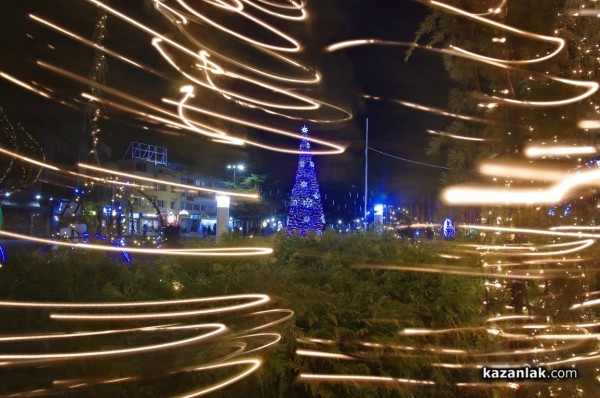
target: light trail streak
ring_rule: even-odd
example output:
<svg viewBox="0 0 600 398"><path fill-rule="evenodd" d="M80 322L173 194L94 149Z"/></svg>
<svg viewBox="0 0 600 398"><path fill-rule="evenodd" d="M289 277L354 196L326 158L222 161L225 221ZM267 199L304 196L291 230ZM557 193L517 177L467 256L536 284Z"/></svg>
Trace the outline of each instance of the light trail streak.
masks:
<svg viewBox="0 0 600 398"><path fill-rule="evenodd" d="M472 141L481 142L488 141L487 139L474 137L464 136L458 135L443 131L433 130L427 129L426 132L432 135L442 136L461 140Z"/></svg>
<svg viewBox="0 0 600 398"><path fill-rule="evenodd" d="M278 343L282 339L282 335L278 333L261 333L257 334L249 334L237 337L231 338L234 340L239 340L244 339L266 337L270 337L272 340L255 348L246 351L245 345L243 346L243 350L237 353L234 353L233 356L246 355L250 353L260 351L272 346Z"/></svg>
<svg viewBox="0 0 600 398"><path fill-rule="evenodd" d="M443 116L448 117L455 118L461 120L476 122L484 123L488 123L488 121L484 119L472 116L450 112L438 108L426 106L418 104L412 102L404 101L396 99L391 99L390 101L410 108L419 110ZM366 95L363 97L370 99L374 99L376 98Z"/></svg>
<svg viewBox="0 0 600 398"><path fill-rule="evenodd" d="M41 167L63 174L75 176L108 184L127 186L139 188L148 188L144 186L136 184L122 182L110 180L94 177L79 173L68 170L63 170L55 166L48 163L39 161L19 154L1 147L0 148L0 153Z"/></svg>
<svg viewBox="0 0 600 398"><path fill-rule="evenodd" d="M500 0L500 3L497 5L488 9L487 11L488 12L475 14L476 15L482 16L489 15L496 15L501 13L504 8L505 8L508 1L509 0Z"/></svg>
<svg viewBox="0 0 600 398"><path fill-rule="evenodd" d="M577 123L578 127L582 129L600 129L600 120L582 120Z"/></svg>
<svg viewBox="0 0 600 398"><path fill-rule="evenodd" d="M475 228L481 230L489 231L510 233L519 234L529 234L551 236L558 236L580 238L600 238L600 234L595 234L576 232L562 232L558 231L524 228L502 227L488 226L484 225L466 224L462 224L457 227L462 228L468 228L472 229Z"/></svg>
<svg viewBox="0 0 600 398"><path fill-rule="evenodd" d="M475 247L479 250L506 251L518 251L516 252L506 252L501 255L508 256L555 256L564 255L574 253L590 247L595 243L595 239L585 239L585 240L556 244L537 246L522 247L516 246L501 246L487 245L483 246L473 245L466 245L464 246ZM570 249L550 251L537 251L540 249L563 247L576 246Z"/></svg>
<svg viewBox="0 0 600 398"><path fill-rule="evenodd" d="M235 66L270 79L296 84L316 84L320 82L323 77L317 72L313 72L308 68L296 62L292 59L267 49L256 49L276 59L310 74L310 77L302 78L295 78L273 73L263 69L243 63L225 55L220 53L213 49L209 49L205 43L199 41L190 33L184 29L179 29L185 37L195 45L203 49L213 56Z"/></svg>
<svg viewBox="0 0 600 398"><path fill-rule="evenodd" d="M242 359L234 361L220 363L197 367L193 370L198 371L203 371L217 369L234 366L247 365L249 368L232 377L222 382L217 383L209 387L205 388L181 395L175 396L178 398L192 398L208 394L215 391L222 389L248 376L258 370L262 364L262 360L253 358L254 359Z"/></svg>
<svg viewBox="0 0 600 398"><path fill-rule="evenodd" d="M545 56L532 59L522 60L509 60L487 57L466 50L460 47L450 46L454 50L472 57L484 60L498 63L522 65L527 64L537 63L551 59L560 53L564 48L566 43L564 39L556 37L537 34L526 31L488 19L476 14L471 13L444 3L433 0L428 0L427 4L443 10L478 22L491 27L512 33L516 35L556 45L556 49Z"/></svg>
<svg viewBox="0 0 600 398"><path fill-rule="evenodd" d="M303 356L322 358L334 359L349 360L355 360L354 357L342 354L324 352L318 351L310 350L296 349L296 355Z"/></svg>
<svg viewBox="0 0 600 398"><path fill-rule="evenodd" d="M310 142L324 145L333 149L329 151L312 151L312 155L320 155L339 154L345 152L345 147L329 142L309 137L304 137L298 134L275 128L258 123L251 122L221 114L214 113L209 111L191 107L192 110L204 113L219 118L249 127L256 128L262 131L267 131L297 139L306 139ZM177 119L179 116L148 102L140 100L137 98L110 87L98 84L88 79L41 61L37 61L38 65L62 75L90 85L102 91L141 105L148 108ZM175 126L182 129L189 130L207 136L207 131L198 129L198 123L194 122L194 128L191 128L187 125L181 124L174 120L161 117L139 111L137 113L141 116L164 123L168 126ZM261 148L284 153L299 154L302 152L296 147L290 149L274 146L265 145L258 142L253 141L230 136L226 136L225 139L231 141L238 141ZM111 104L111 102L91 96L88 94L84 94L85 98L92 99L104 103ZM167 99L163 99L163 102L179 107L181 102ZM215 133L213 129L213 132L208 132L214 136L223 138L225 132ZM123 108L120 104L115 106ZM185 108L190 108L186 104Z"/></svg>
<svg viewBox="0 0 600 398"><path fill-rule="evenodd" d="M414 385L435 385L435 381L425 380L409 379L388 377L364 375L349 375L327 374L321 374L301 373L299 377L301 380L312 381L339 382L351 382L355 383L359 382L368 383L403 384Z"/></svg>
<svg viewBox="0 0 600 398"><path fill-rule="evenodd" d="M496 162L483 162L479 165L478 170L481 174L485 175L528 180L561 181L568 177L568 170L549 166L551 165L535 166L528 163L520 164L522 163L512 162L508 163L495 161Z"/></svg>
<svg viewBox="0 0 600 398"><path fill-rule="evenodd" d="M577 88L585 88L586 92L566 99L547 101L519 100L492 95L482 94L488 99L515 106L534 107L553 107L562 106L575 103L594 95L600 88L600 84L594 81L587 81L568 79L550 75L533 72L526 72L531 76L535 76ZM377 39L361 39L337 43L326 47L326 51L330 52L351 47L374 44L379 45L411 47L454 56L458 56L478 62L482 62L503 69L524 72L518 68L510 66L511 61L498 62L491 59L467 52L460 52L457 48L445 49L436 48L429 46L423 46L413 43L394 41L388 41ZM398 100L391 100L402 105L446 116L456 117L460 119L466 120L462 114L461 117L455 116L451 113L446 111ZM490 123L484 119L475 118L466 116L474 121L485 123ZM364 95L365 98L377 100L382 100L378 96Z"/></svg>
<svg viewBox="0 0 600 398"><path fill-rule="evenodd" d="M536 158L548 156L567 156L574 155L572 156L585 155L592 155L597 153L597 149L595 147L587 146L577 147L579 146L532 146L534 145L525 147L525 155L530 158Z"/></svg>
<svg viewBox="0 0 600 398"><path fill-rule="evenodd" d="M57 171L59 171L60 170L56 167L43 162L38 161L28 157L24 156L12 151L6 149L2 147L0 147L0 153L13 157L13 158L21 160L41 167L46 168Z"/></svg>
<svg viewBox="0 0 600 398"><path fill-rule="evenodd" d="M281 88L228 71L214 62L209 60L210 55L204 50L199 52L202 63L197 66L207 72L206 82L200 80L182 70L161 46L161 39L157 38L152 40L152 44L166 61L185 78L198 85L211 90L217 92L226 97L232 97L260 106L264 106L268 108L295 110L317 110L320 106L316 101L302 95L292 92L287 89ZM265 102L253 97L248 96L242 93L223 89L216 86L212 80L208 78L208 74L213 74L223 76L255 85L264 89L305 103L305 105L295 105L278 102Z"/></svg>
<svg viewBox="0 0 600 398"><path fill-rule="evenodd" d="M205 192L247 199L258 199L258 194L250 193L251 194L228 191L218 190L177 183L172 181L156 179L117 171L83 163L78 163L78 167L85 169L108 174L115 175L122 177L130 178L134 180L138 180L167 185L199 192Z"/></svg>
<svg viewBox="0 0 600 398"><path fill-rule="evenodd" d="M37 94L48 99L52 98L49 94L43 91L39 90L25 82L14 77L4 72L0 71L0 77L1 77L19 86Z"/></svg>
<svg viewBox="0 0 600 398"><path fill-rule="evenodd" d="M212 248L208 249L148 249L132 247L117 247L93 244L74 242L67 242L38 238L28 235L19 234L6 231L0 229L0 236L4 236L27 241L41 243L48 245L76 248L86 250L109 251L120 252L124 250L128 252L151 255L162 255L166 254L183 256L216 257L243 256L268 255L273 253L272 248L248 247Z"/></svg>
<svg viewBox="0 0 600 398"><path fill-rule="evenodd" d="M504 204L509 205L526 204L530 205L535 204L555 204L561 202L566 198L570 191L578 187L589 186L597 186L600 182L600 170L587 170L580 173L567 176L559 182L547 188L532 189L520 188L513 188L509 189L496 187L488 187L482 188L474 186L463 186L459 185L444 189L441 195L442 199L449 205L468 204L472 205L477 204L483 205L490 204Z"/></svg>
<svg viewBox="0 0 600 398"><path fill-rule="evenodd" d="M196 328L214 329L214 330L189 338L170 342L125 349L116 349L96 351L62 353L50 354L4 354L0 353L0 360L9 362L14 361L49 360L93 358L100 357L110 357L115 356L136 354L146 352L157 351L195 343L223 333L226 329L226 325L216 323L214 324L202 324L192 325ZM175 327L165 327L164 330L168 330Z"/></svg>
<svg viewBox="0 0 600 398"><path fill-rule="evenodd" d="M467 276L483 278L501 279L530 280L546 280L551 278L551 272L547 271L542 275L530 275L508 274L498 274L473 271L457 268L452 268L445 266L433 265L429 264L425 267L403 266L389 265L355 265L351 268L360 269L376 269L393 270L426 273L442 274ZM562 270L553 270L557 274L557 278L565 274L558 272Z"/></svg>
<svg viewBox="0 0 600 398"><path fill-rule="evenodd" d="M586 17L595 17L600 18L600 9L588 9L578 8L580 9L575 9L568 11L569 14L576 17L581 17L579 16Z"/></svg>
<svg viewBox="0 0 600 398"><path fill-rule="evenodd" d="M308 16L306 9L306 4L303 0L302 2L288 1L292 5L287 5L283 3L277 4L259 0L259 1L263 3L271 6L274 8L281 8L279 9L298 11L300 15L292 15L284 14L272 11L267 8L260 5L255 1L247 0L241 0L245 3L260 10L265 13L282 19L295 20L305 20Z"/></svg>
<svg viewBox="0 0 600 398"><path fill-rule="evenodd" d="M259 19L248 14L243 11L243 6L238 9L228 8L231 10L274 34L285 41L289 43L289 47L273 45L261 41L255 40L250 37L237 32L222 25L212 20L205 15L201 14L182 0L176 0L183 8L196 17L205 22L237 38L257 46L277 51L286 52L299 52L302 48L299 42L272 26ZM87 0L91 2L95 0Z"/></svg>
<svg viewBox="0 0 600 398"><path fill-rule="evenodd" d="M206 109L196 107L186 104L187 100L193 95L192 91L194 87L190 86L186 86L189 87L183 92L185 93L181 101L175 101L168 99L163 99L163 102L177 106L183 116L182 110L185 108L189 110L218 118L246 126L266 130L278 134L299 139L305 139L312 143L320 144L332 148L331 150L311 150L311 155L320 155L339 154L344 152L345 148L339 145L310 137L305 137L298 134L279 129L273 128L269 126L251 122L233 117L227 115L206 110ZM299 150L286 149L280 148L279 152L296 154L301 153ZM265 148L274 148L254 142L252 145Z"/></svg>
<svg viewBox="0 0 600 398"><path fill-rule="evenodd" d="M246 330L246 332L252 332L260 330L278 325L287 321L288 320L292 319L295 314L295 312L291 310L285 309L272 309L274 310L259 311L248 315L248 317L280 313L286 313L288 314L276 320L262 325L257 327L251 328Z"/></svg>
<svg viewBox="0 0 600 398"><path fill-rule="evenodd" d="M574 225L568 225L566 226L562 226L552 227L549 229L553 231L574 230L580 231L587 230L592 230L592 231L600 229L600 226L592 226L580 225L582 226Z"/></svg>
<svg viewBox="0 0 600 398"><path fill-rule="evenodd" d="M35 21L46 27L56 31L70 38L104 53L140 69L161 77L165 77L151 68L150 68L130 59L123 55L109 49L103 46L101 46L70 31L48 20L33 14L29 14L30 18Z"/></svg>

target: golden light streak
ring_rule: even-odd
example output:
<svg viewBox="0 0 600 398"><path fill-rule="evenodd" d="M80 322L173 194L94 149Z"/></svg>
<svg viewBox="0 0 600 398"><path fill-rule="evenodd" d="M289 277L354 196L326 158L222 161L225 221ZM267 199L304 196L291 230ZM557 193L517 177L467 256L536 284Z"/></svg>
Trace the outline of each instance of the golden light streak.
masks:
<svg viewBox="0 0 600 398"><path fill-rule="evenodd" d="M517 246L505 246L485 245L485 246L469 245L465 246L475 246L479 250L483 250L504 251L508 250L519 251L515 253L503 253L504 256L554 256L570 254L580 251L592 246L596 241L593 239L587 239L578 241L556 244L552 244L540 246L531 246L527 247ZM570 246L576 246L570 249L550 251L537 251L540 249L563 247L567 247Z"/></svg>
<svg viewBox="0 0 600 398"><path fill-rule="evenodd" d="M38 161L30 158L8 150L1 147L0 148L0 153L10 156L17 159L45 168L47 168L53 170L58 171L60 170L56 167L43 162Z"/></svg>
<svg viewBox="0 0 600 398"><path fill-rule="evenodd" d="M199 52L202 63L197 66L207 72L207 81L205 82L198 79L182 70L161 46L161 38L156 38L152 40L152 44L166 61L183 76L192 82L208 89L218 92L226 97L230 96L256 105L260 105L269 108L296 110L314 110L320 107L318 103L308 97L292 92L287 89L281 88L253 79L225 70L221 65L209 60L210 55L204 49ZM278 102L266 102L239 92L227 90L217 87L214 83L208 76L211 73L252 84L281 95L292 98L301 102L305 103L305 105L295 105Z"/></svg>
<svg viewBox="0 0 600 398"><path fill-rule="evenodd" d="M213 330L193 337L170 342L166 343L150 345L132 348L116 349L96 351L62 353L50 354L4 354L0 353L0 360L7 361L19 361L42 360L94 358L136 354L146 352L162 350L190 344L205 340L216 335L224 333L226 325L216 323L212 324L208 323L204 324L193 325L196 328L215 329ZM163 329L169 329L174 327L167 327Z"/></svg>
<svg viewBox="0 0 600 398"><path fill-rule="evenodd" d="M89 170L92 170L98 172L130 178L134 180L139 180L172 186L200 192L204 192L249 199L258 199L258 194L250 193L243 193L228 191L218 190L177 183L171 181L152 178L117 171L83 163L78 163L78 167Z"/></svg>
<svg viewBox="0 0 600 398"><path fill-rule="evenodd" d="M260 10L265 13L282 19L299 21L304 20L309 16L305 8L305 4L299 3L295 3L291 1L292 6L286 6L283 4L269 4L272 6L278 7L284 9L289 9L296 10L300 12L300 14L296 16L290 15L274 12L258 4L254 1L248 0L242 0L243 2L252 6Z"/></svg>
<svg viewBox="0 0 600 398"><path fill-rule="evenodd" d="M597 153L597 149L595 147L587 146L580 147L576 146L534 146L532 145L525 148L525 155L530 158L536 158L548 156L567 156L574 155L572 156L585 155L592 155Z"/></svg>
<svg viewBox="0 0 600 398"><path fill-rule="evenodd" d="M206 16L200 13L190 6L183 0L177 0L178 3L191 14L205 22L229 34L242 40L257 46L277 51L286 52L299 52L301 49L300 43L291 37L287 35L273 26L268 24L263 21L244 12L241 8L237 9L229 7L229 10L233 11L256 24L269 31L285 41L289 43L290 47L279 46L270 44L250 38L252 37L244 35L215 22ZM87 0L91 2L95 0Z"/></svg>
<svg viewBox="0 0 600 398"><path fill-rule="evenodd" d="M41 61L37 61L37 64L52 71L97 88L104 92L112 94L177 119L179 119L179 116L152 104L110 87L98 84L90 80ZM312 151L312 154L319 154L324 155L344 153L345 147L329 142L316 139L312 137L304 137L298 134L271 127L270 126L246 121L242 119L230 117L226 115L218 114L205 110L205 113L218 118L258 129L296 138L297 140L306 138L309 142L321 144L335 149L328 151ZM280 147L261 144L257 142L234 137L228 135L226 140L237 140L242 141L247 144L269 150L285 153L296 154L302 153L297 147L290 149ZM167 119L154 115L138 111L140 115L166 124L206 135L207 131L198 132L198 123L194 122L195 129L171 119ZM111 104L111 102L88 95L84 93L84 97L97 101ZM180 107L180 102L167 99L163 99L163 102ZM217 134L213 128L208 134L216 134L219 138L226 133L221 132ZM204 111L200 109L191 107L191 109L200 112ZM124 107L113 103L112 104L119 107ZM190 108L186 104L185 108Z"/></svg>
<svg viewBox="0 0 600 398"><path fill-rule="evenodd" d="M550 167L549 165L537 166L526 163L510 162L510 163L494 161L496 162L482 162L478 167L478 171L482 174L486 175L527 180L558 181L564 180L567 176L568 170L555 167Z"/></svg>
<svg viewBox="0 0 600 398"><path fill-rule="evenodd" d="M300 380L313 381L342 382L353 382L380 383L399 384L422 385L435 385L435 382L428 380L424 380L408 379L387 377L364 375L349 375L327 374L320 374L300 373Z"/></svg>
<svg viewBox="0 0 600 398"><path fill-rule="evenodd" d="M600 120L582 120L577 123L578 127L582 129L600 129Z"/></svg>
<svg viewBox="0 0 600 398"><path fill-rule="evenodd" d="M435 265L430 264L426 267L405 266L387 265L366 265L355 265L351 268L360 269L379 269L405 271L453 275L470 276L475 277L486 278L530 280L545 280L550 278L548 272L543 275L522 275L514 274L506 275L465 270L464 268L460 268Z"/></svg>
<svg viewBox="0 0 600 398"><path fill-rule="evenodd" d="M542 317L537 316L523 315L498 315L500 316L491 317L486 319L485 321L486 323L495 322L513 321L516 320L533 320L541 318Z"/></svg>
<svg viewBox="0 0 600 398"><path fill-rule="evenodd" d="M488 231L501 232L519 234L529 234L551 236L559 236L581 238L600 238L600 234L594 234L578 232L564 232L549 230L545 230L525 228L502 227L488 226L484 225L466 224L462 224L457 227L462 228L466 228L483 230Z"/></svg>
<svg viewBox="0 0 600 398"><path fill-rule="evenodd" d="M262 364L261 359L252 358L250 359L244 359L208 365L194 368L195 371L202 371L234 366L248 365L248 369L224 381L202 389L190 393L186 393L175 397L180 398L192 398L208 394L233 384L258 370Z"/></svg>
<svg viewBox="0 0 600 398"><path fill-rule="evenodd" d="M447 132L427 129L426 132L432 135L436 135L462 140L479 142L488 141L487 139L474 137L464 136L453 134Z"/></svg>
<svg viewBox="0 0 600 398"><path fill-rule="evenodd" d="M552 227L549 229L553 231L570 230L578 230L576 231L583 230L599 230L600 226L590 226L580 225L582 226L574 225L565 225L567 226L562 226Z"/></svg>
<svg viewBox="0 0 600 398"><path fill-rule="evenodd" d="M41 243L48 245L77 248L85 250L90 250L119 252L126 251L132 253L146 254L151 255L162 255L166 254L183 256L218 257L267 255L273 253L272 248L248 247L212 248L206 249L147 249L135 247L118 247L76 242L68 242L39 238L28 235L24 235L0 230L0 236L4 236L27 241Z"/></svg>
<svg viewBox="0 0 600 398"><path fill-rule="evenodd" d="M415 109L439 115L458 119L462 120L469 121L484 123L488 123L488 121L484 119L467 115L450 112L437 108L422 105L406 101L395 99L391 99L391 102ZM364 96L365 98L369 98L369 96Z"/></svg>
<svg viewBox="0 0 600 398"><path fill-rule="evenodd" d="M8 74L1 71L0 72L0 77L1 77L19 86L37 94L46 98L51 99L51 96L45 92L37 89L34 87Z"/></svg>
<svg viewBox="0 0 600 398"><path fill-rule="evenodd" d="M553 107L566 105L578 102L595 94L600 88L600 84L594 81L587 81L568 79L550 75L532 72L528 72L531 76L535 75L541 78L546 79L577 88L585 88L586 92L563 100L543 101L520 100L484 94L485 97L496 102L500 102L516 106L535 107ZM411 47L454 56L458 56L475 61L485 63L490 65L508 70L520 71L520 69L510 66L513 61L494 61L494 59L484 57L471 53L458 51L458 48L442 49L429 46L422 46L415 43L392 41L388 41L377 39L361 39L342 42L331 45L326 48L329 52L341 49L370 44ZM396 100L391 100L402 105L409 106L418 109L446 116L458 117L451 113L438 109ZM370 99L381 100L381 98L376 96L366 95L364 97ZM484 123L490 123L484 119L473 118L472 121L476 121ZM461 117L458 118L468 120Z"/></svg>
<svg viewBox="0 0 600 398"><path fill-rule="evenodd" d="M296 351L296 355L303 356L315 357L320 358L336 359L347 360L355 360L355 358L347 355L341 354L324 352L311 350L307 350L297 349Z"/></svg>
<svg viewBox="0 0 600 398"><path fill-rule="evenodd" d="M179 18L179 21L175 21L178 23L186 24L188 23L188 19L182 14L173 8L165 4L160 0L153 0L155 4L156 9L160 11L160 8L163 8L167 10L172 14Z"/></svg>
<svg viewBox="0 0 600 398"><path fill-rule="evenodd" d="M195 45L206 50L210 55L220 59L228 63L264 77L274 80L282 81L287 83L302 84L315 84L320 82L322 78L318 72L312 71L308 68L298 63L292 59L270 50L266 49L257 49L260 51L267 54L269 56L301 70L311 74L309 77L303 78L295 78L273 73L266 70L251 66L224 55L218 52L213 49L209 49L206 43L201 42L194 36L185 29L181 29L181 31L185 37Z"/></svg>
<svg viewBox="0 0 600 398"><path fill-rule="evenodd" d="M66 36L95 49L129 64L133 66L159 76L163 76L154 70L128 58L123 55L99 45L72 32L60 26L34 14L29 14L29 17L33 20Z"/></svg>
<svg viewBox="0 0 600 398"><path fill-rule="evenodd" d="M272 340L255 348L248 350L245 349L245 344L241 344L243 349L238 353L235 353L234 356L245 355L254 352L260 351L272 346L278 343L282 339L282 335L278 333L260 333L256 334L248 334L232 338L234 340L238 340L251 338L268 337L272 338Z"/></svg>
<svg viewBox="0 0 600 398"><path fill-rule="evenodd" d="M420 328L407 328L397 333L404 336L415 335L421 336L424 335L430 335L445 334L462 332L467 331L484 331L490 333L494 333L497 329L491 329L483 327L465 327L461 328L434 329Z"/></svg>
<svg viewBox="0 0 600 398"><path fill-rule="evenodd" d="M586 170L576 174L567 176L559 182L547 188L530 189L524 188L508 188L488 187L482 188L474 186L453 186L443 190L441 196L445 203L450 205L467 204L473 205L477 204L481 205L498 204L514 205L519 204L555 204L564 200L572 190L578 187L596 185L600 184L600 170Z"/></svg>
<svg viewBox="0 0 600 398"><path fill-rule="evenodd" d="M508 1L509 0L500 0L500 3L494 7L489 8L486 13L479 13L474 15L478 15L483 16L486 15L496 15L501 13L503 8L505 8Z"/></svg>
<svg viewBox="0 0 600 398"><path fill-rule="evenodd" d="M575 9L568 11L569 14L576 17L583 16L587 17L589 17L587 16L600 18L600 9L590 9L578 8L580 9Z"/></svg>
<svg viewBox="0 0 600 398"><path fill-rule="evenodd" d="M269 314L282 313L286 313L288 314L276 320L262 325L257 327L251 328L246 330L246 332L251 332L261 330L267 328L272 327L285 322L288 320L292 319L295 314L294 310L284 309L271 309L273 310L268 310L255 312L248 315L248 317L253 316L265 315Z"/></svg>
<svg viewBox="0 0 600 398"><path fill-rule="evenodd" d="M600 83L593 81L585 81L561 78L553 76L546 75L547 78L554 81L579 88L586 88L585 92L570 98L561 100L545 101L540 101L520 100L495 96L490 96L490 98L510 104L518 106L535 107L552 107L568 105L581 101L595 94L600 87Z"/></svg>
<svg viewBox="0 0 600 398"><path fill-rule="evenodd" d="M186 104L187 101L193 93L193 86L186 86L182 100L178 102L167 99L163 99L163 102L178 106L182 115L183 115L182 110L183 108L214 117L246 126L264 130L281 135L301 139L305 139L312 143L316 143L334 149L328 150L311 150L311 155L323 155L344 153L345 148L336 144L310 137L305 137L299 134L294 133L279 129L273 128L269 126L251 122L226 115L214 112L201 108L196 107ZM288 153L300 153L300 150L284 149L280 149L279 152ZM269 146L253 143L255 146L267 148Z"/></svg>

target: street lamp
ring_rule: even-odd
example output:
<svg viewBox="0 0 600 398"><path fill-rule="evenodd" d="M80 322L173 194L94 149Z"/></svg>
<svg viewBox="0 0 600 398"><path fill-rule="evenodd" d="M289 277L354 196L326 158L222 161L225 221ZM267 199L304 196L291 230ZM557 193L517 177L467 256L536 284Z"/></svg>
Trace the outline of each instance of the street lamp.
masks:
<svg viewBox="0 0 600 398"><path fill-rule="evenodd" d="M238 170L242 172L245 170L245 165L241 164L236 164L238 165L227 165L227 169L229 169L233 170L233 181L235 184L236 180L236 170Z"/></svg>

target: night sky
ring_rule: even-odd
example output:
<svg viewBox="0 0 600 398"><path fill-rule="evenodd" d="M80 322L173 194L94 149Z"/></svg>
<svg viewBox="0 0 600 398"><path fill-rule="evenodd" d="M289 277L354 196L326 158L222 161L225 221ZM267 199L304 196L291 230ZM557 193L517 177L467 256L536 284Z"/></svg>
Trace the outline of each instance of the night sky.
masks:
<svg viewBox="0 0 600 398"><path fill-rule="evenodd" d="M308 94L351 110L355 118L344 124L325 125L309 124L312 136L349 145L344 154L316 157L316 164L321 189L331 202L337 199L336 205L352 203L358 192L361 200L364 187L364 153L365 119L369 119L370 147L414 161L443 165L443 160L426 154L428 136L425 129L441 129L450 122L446 119L385 101L377 102L363 100L363 94L399 99L439 107L445 106L450 84L438 56L416 53L408 62L404 62L405 49L400 47L361 47L330 53L324 53L325 46L339 41L367 38L410 41L428 9L413 1L326 0L308 2L310 19L301 23L281 22L278 27L298 39L306 48L294 58L323 73L323 84ZM3 52L0 70L29 83L35 82L52 90L55 97L75 105L74 109L45 99L0 78L1 102L9 117L36 132L49 131L73 142L79 142L86 131L80 93L87 90L86 84L62 77L37 65L36 60L45 61L85 77L89 75L94 54L93 50L34 22L27 14L32 13L52 21L90 40L98 13L94 6L83 0L5 0L0 35ZM298 155L276 153L256 148L234 148L162 126L151 125L123 111L107 108L101 140L111 145L114 159L122 158L131 140L165 146L169 151L169 161L194 164L210 175L226 176L225 164L243 160L252 172L270 174L285 191L293 182ZM107 84L159 105L163 97L174 98L185 80L170 67L150 44L150 36L109 17L106 46L153 69L155 73L143 72L112 57L108 59ZM376 201L405 204L436 193L440 169L413 164L371 152L369 156L369 185ZM163 34L174 30L151 6L148 0L110 0L109 4L143 21ZM210 45L225 47L260 64L259 54L244 49L231 38L209 35ZM265 136L263 132L222 123L221 127L241 135L275 144L295 146L293 142ZM281 120L262 113L258 118L275 126L298 131L302 122ZM208 96L201 99L224 111L238 112ZM237 28L251 32L254 27L236 23ZM198 35L204 37L206 32L199 28Z"/></svg>

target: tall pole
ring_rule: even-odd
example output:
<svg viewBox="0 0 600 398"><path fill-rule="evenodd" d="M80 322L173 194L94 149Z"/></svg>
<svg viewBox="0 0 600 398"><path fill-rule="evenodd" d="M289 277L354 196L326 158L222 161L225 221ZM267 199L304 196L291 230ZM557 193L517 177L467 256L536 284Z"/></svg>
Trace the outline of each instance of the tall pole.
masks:
<svg viewBox="0 0 600 398"><path fill-rule="evenodd" d="M365 229L366 231L367 223L367 215L368 195L368 149L369 151L368 138L369 133L368 129L369 125L368 124L368 118L366 118L366 133L365 156L365 182L364 205L364 221Z"/></svg>

